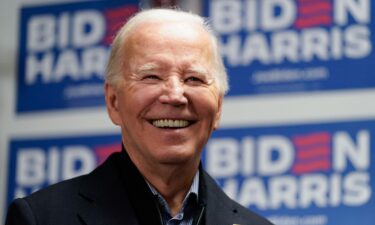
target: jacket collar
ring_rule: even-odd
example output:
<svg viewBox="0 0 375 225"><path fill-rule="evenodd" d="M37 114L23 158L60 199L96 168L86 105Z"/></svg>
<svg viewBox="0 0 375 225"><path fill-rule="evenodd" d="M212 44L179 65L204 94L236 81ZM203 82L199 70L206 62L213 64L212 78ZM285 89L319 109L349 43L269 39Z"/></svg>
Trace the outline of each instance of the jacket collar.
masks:
<svg viewBox="0 0 375 225"><path fill-rule="evenodd" d="M145 180L133 163L124 149L120 152L112 154L104 163L87 176L84 177L79 192L79 197L83 199L79 217L88 225L116 225L125 224L140 225L161 224L161 220L157 205L157 200L150 190ZM228 205L223 202L223 193L212 178L203 170L202 165L199 166L199 189L198 208L193 224L208 225L213 224L221 224L229 219L228 214L236 211L235 205ZM222 211L222 215L217 213L217 209L229 209ZM224 202L232 202L225 198Z"/></svg>
<svg viewBox="0 0 375 225"><path fill-rule="evenodd" d="M100 166L88 175L83 177L79 191L79 196L82 200L82 204L78 213L79 218L87 225L105 225L112 224L110 225L130 224L139 225L136 219L134 210L129 203L128 196L125 190L125 186L122 178L121 177L121 171L119 170L117 165L121 157L119 153L114 153Z"/></svg>
<svg viewBox="0 0 375 225"><path fill-rule="evenodd" d="M79 215L80 219L89 225L109 225L131 224L138 225L161 225L161 220L157 205L157 201L147 185L143 177L133 163L124 149L120 152L112 154L104 163L83 179L79 192L79 196L84 200Z"/></svg>
<svg viewBox="0 0 375 225"><path fill-rule="evenodd" d="M129 200L134 209L135 213L140 225L161 224L161 219L158 206L157 199L152 193L147 184L145 180L139 171L133 163L123 146L122 148L121 157L116 164L120 171L123 183L128 194Z"/></svg>

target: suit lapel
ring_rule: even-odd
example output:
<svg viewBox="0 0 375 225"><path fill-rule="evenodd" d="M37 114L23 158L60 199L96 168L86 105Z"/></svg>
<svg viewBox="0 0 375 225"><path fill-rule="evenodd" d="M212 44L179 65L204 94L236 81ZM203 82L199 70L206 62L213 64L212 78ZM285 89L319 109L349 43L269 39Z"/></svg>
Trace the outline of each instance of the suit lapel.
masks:
<svg viewBox="0 0 375 225"><path fill-rule="evenodd" d="M136 225L156 225L160 224L160 218L155 200L145 181L124 150L120 153L116 153L112 155L106 160L104 164L100 166L94 171L86 177L80 188L79 196L83 201L79 216L84 223L88 225L123 225L127 224Z"/></svg>
<svg viewBox="0 0 375 225"><path fill-rule="evenodd" d="M119 171L116 167L116 162L120 153L116 153L109 157L105 163L100 166L84 179L81 185L78 198L81 198L82 202L78 215L84 224L89 225L121 225L130 224L139 225L136 218L134 211L131 206Z"/></svg>
<svg viewBox="0 0 375 225"><path fill-rule="evenodd" d="M215 181L205 172L201 171L203 178L202 180L204 184L202 184L205 190L206 196L206 207L205 224L208 225L214 224L217 225L232 225L236 216L237 210L235 205L230 204L231 202L229 199L217 185Z"/></svg>
<svg viewBox="0 0 375 225"><path fill-rule="evenodd" d="M130 158L124 149L121 153L121 171L121 176L127 179L123 179L124 183L126 189L129 194L129 199L140 225L161 225L162 221L158 205L156 198L152 193L145 180L134 164L132 162Z"/></svg>

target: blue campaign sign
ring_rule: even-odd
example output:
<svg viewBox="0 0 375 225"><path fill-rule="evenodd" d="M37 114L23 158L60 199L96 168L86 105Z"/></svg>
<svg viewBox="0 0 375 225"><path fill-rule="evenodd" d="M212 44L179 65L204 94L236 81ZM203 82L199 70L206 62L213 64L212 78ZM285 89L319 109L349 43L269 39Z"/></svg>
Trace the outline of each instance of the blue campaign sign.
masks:
<svg viewBox="0 0 375 225"><path fill-rule="evenodd" d="M375 19L371 0L317 0L313 1L299 0L206 0L204 6L205 15L210 19L213 29L218 35L222 53L230 78L231 89L228 95L244 95L327 90L339 90L375 87L375 81L373 63L375 59L374 47L375 37L372 33L375 27L374 23Z"/></svg>
<svg viewBox="0 0 375 225"><path fill-rule="evenodd" d="M120 1L113 0L109 1L88 1L77 3L71 3L26 7L21 9L20 27L17 96L17 113L47 110L61 109L104 105L103 77L109 53L109 45L120 26L132 15L138 10L138 0Z"/></svg>
<svg viewBox="0 0 375 225"><path fill-rule="evenodd" d="M15 198L26 196L42 188L60 181L89 173L106 159L112 152L121 151L121 135L97 135L99 136L75 137L70 137L35 139L17 139L11 140L10 144L8 172L7 195L7 206Z"/></svg>
<svg viewBox="0 0 375 225"><path fill-rule="evenodd" d="M245 206L254 210L267 217L277 225L351 225L355 224L372 225L375 218L374 212L375 208L375 182L373 178L375 174L375 165L373 156L375 135L375 121L350 122L253 128L223 129L217 131L206 145L206 149L202 158L204 166L223 188L227 194Z"/></svg>

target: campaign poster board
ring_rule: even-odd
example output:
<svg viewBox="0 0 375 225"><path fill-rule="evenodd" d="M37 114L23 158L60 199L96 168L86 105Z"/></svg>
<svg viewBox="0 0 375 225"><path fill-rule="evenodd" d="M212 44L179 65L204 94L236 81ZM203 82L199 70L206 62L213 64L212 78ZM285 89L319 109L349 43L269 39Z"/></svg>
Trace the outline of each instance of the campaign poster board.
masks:
<svg viewBox="0 0 375 225"><path fill-rule="evenodd" d="M277 225L350 225L354 224L373 225L375 205L374 196L375 181L373 179L375 170L374 159L375 121L349 121L351 122L328 123L222 129L216 130L204 149L202 157L202 164L228 195L241 204L267 217ZM121 135L104 134L78 137L30 138L11 140L8 170L7 197L7 205L15 198L25 196L39 189L63 180L88 173L105 160L108 155L121 149Z"/></svg>
<svg viewBox="0 0 375 225"><path fill-rule="evenodd" d="M111 153L121 151L121 136L118 134L103 134L101 135L67 137L63 136L59 137L25 138L17 138L10 141L9 149L7 193L7 205L9 205L13 199L27 196L40 189L61 181L89 173L105 160Z"/></svg>
<svg viewBox="0 0 375 225"><path fill-rule="evenodd" d="M19 51L17 73L17 95L16 112L21 113L56 110L97 106L104 106L104 96L103 79L113 37L124 22L138 10L138 1L134 0L119 1L110 0L108 1L90 1L56 4L29 6L21 8L20 13L19 38Z"/></svg>
<svg viewBox="0 0 375 225"><path fill-rule="evenodd" d="M226 193L241 204L267 217L277 225L351 225L355 224L370 225L375 222L375 200L374 196L375 184L374 178L375 168L374 159L375 121L351 121L335 123L311 124L223 129L216 131L208 143L202 159L207 170L217 181Z"/></svg>
<svg viewBox="0 0 375 225"><path fill-rule="evenodd" d="M374 31L375 24L373 1L369 0L237 0L230 1L223 0L204 0L204 15L208 17L213 29L218 36L222 54L230 79L231 88L229 95L235 96L240 95L272 94L321 91L344 90L375 87L375 80L373 63L375 59L374 47L375 39Z"/></svg>

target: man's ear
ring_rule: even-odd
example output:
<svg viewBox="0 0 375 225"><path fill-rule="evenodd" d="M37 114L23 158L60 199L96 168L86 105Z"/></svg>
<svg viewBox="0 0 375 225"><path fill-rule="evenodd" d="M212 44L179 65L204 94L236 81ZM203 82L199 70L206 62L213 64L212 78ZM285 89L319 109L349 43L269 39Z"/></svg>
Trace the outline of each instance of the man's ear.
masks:
<svg viewBox="0 0 375 225"><path fill-rule="evenodd" d="M214 124L213 129L216 130L219 126L221 117L222 107L223 97L221 94L218 100L218 111L216 112Z"/></svg>
<svg viewBox="0 0 375 225"><path fill-rule="evenodd" d="M107 83L105 83L105 98L107 111L109 116L113 123L120 126L121 124L121 119L120 112L118 106L118 98L117 94L116 87Z"/></svg>

